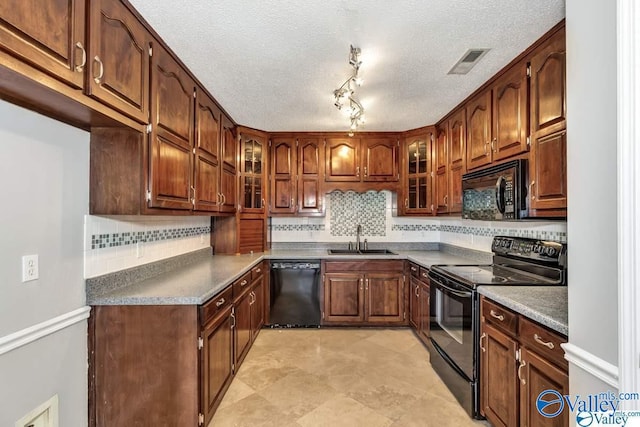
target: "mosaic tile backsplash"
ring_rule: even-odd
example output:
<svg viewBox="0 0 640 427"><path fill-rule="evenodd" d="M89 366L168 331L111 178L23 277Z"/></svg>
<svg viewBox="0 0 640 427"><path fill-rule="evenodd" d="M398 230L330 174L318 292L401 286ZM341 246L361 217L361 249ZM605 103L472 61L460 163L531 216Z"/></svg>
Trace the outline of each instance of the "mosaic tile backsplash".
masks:
<svg viewBox="0 0 640 427"><path fill-rule="evenodd" d="M362 235L371 236L386 236L386 197L384 193L371 191L364 193L356 193L352 191L344 192L335 191L329 194L330 204L330 230L332 236L355 236L357 224L362 226Z"/></svg>
<svg viewBox="0 0 640 427"><path fill-rule="evenodd" d="M170 217L118 216L110 217L85 215L84 270L85 278L91 278L114 272L155 262L164 259L210 247L210 233L211 229L209 217Z"/></svg>

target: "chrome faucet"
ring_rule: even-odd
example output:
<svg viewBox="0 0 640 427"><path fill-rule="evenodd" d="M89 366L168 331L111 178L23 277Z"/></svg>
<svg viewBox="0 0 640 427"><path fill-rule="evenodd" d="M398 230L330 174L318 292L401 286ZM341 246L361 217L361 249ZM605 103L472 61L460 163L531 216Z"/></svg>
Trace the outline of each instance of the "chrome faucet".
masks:
<svg viewBox="0 0 640 427"><path fill-rule="evenodd" d="M360 239L360 238L362 231L362 226L359 224L358 223L356 230L356 250L359 251L361 250Z"/></svg>

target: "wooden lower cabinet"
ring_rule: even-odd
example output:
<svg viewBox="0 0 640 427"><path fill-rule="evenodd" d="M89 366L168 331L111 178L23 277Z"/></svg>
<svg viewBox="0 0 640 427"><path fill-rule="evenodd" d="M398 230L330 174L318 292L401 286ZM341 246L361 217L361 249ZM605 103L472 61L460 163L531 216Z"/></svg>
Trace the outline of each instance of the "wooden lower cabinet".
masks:
<svg viewBox="0 0 640 427"><path fill-rule="evenodd" d="M403 261L354 261L334 261L324 262L324 291L323 316L322 323L326 325L337 324L381 325L406 324L405 299L404 284Z"/></svg>
<svg viewBox="0 0 640 427"><path fill-rule="evenodd" d="M419 266L415 264L411 263L409 268L411 276L410 281L410 289L411 293L409 296L409 323L423 343L427 344L430 334L430 282L428 276L428 269Z"/></svg>
<svg viewBox="0 0 640 427"><path fill-rule="evenodd" d="M203 305L140 305L94 306L89 322L89 427L150 426L189 426L208 425L239 367L264 323L265 279L263 264L259 264ZM243 291L234 302L233 293L237 288Z"/></svg>
<svg viewBox="0 0 640 427"><path fill-rule="evenodd" d="M536 402L540 393L546 390L553 390L563 395L568 395L568 366L563 354L560 344L566 342L566 338L483 297L481 301L481 327L480 350L481 374L480 378L481 398L481 412L493 426L550 427L568 426L570 410L566 407L557 417L545 417L538 412ZM551 406L548 411L553 412L556 408Z"/></svg>
<svg viewBox="0 0 640 427"><path fill-rule="evenodd" d="M204 326L202 333L202 358L201 362L202 370L201 374L202 410L205 425L208 424L230 384L234 374L233 339L233 325L234 317L232 313L233 308L229 305L221 314L208 324Z"/></svg>

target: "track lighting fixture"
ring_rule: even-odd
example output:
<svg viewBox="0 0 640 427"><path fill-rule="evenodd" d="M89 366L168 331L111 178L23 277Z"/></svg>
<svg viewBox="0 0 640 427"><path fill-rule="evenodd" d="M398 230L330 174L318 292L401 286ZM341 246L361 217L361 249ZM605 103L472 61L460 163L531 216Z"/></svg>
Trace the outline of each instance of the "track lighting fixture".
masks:
<svg viewBox="0 0 640 427"><path fill-rule="evenodd" d="M353 70L352 74L348 78L338 89L334 90L334 104L338 109L348 114L350 121L350 129L349 136L353 136L359 125L364 124L364 110L361 104L355 97L355 87L362 86L362 79L357 75L362 62L360 59L361 49L350 45L349 63Z"/></svg>

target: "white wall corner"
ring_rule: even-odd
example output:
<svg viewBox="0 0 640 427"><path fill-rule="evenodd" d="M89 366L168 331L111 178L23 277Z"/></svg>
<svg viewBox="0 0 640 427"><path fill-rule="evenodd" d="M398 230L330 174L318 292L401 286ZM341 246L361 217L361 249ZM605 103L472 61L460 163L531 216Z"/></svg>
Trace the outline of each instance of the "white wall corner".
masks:
<svg viewBox="0 0 640 427"><path fill-rule="evenodd" d="M617 367L606 361L571 343L565 343L561 345L565 352L565 358L569 363L578 367L614 388L619 390L619 373Z"/></svg>
<svg viewBox="0 0 640 427"><path fill-rule="evenodd" d="M617 125L618 169L617 183L618 187L618 332L619 339L618 347L620 374L620 391L640 391L640 327L640 316L637 309L640 305L640 292L637 287L640 276L640 219L637 214L640 201L640 151L637 147L640 136L640 129L637 118L640 113L640 7L636 0L617 0L617 97L618 119Z"/></svg>

